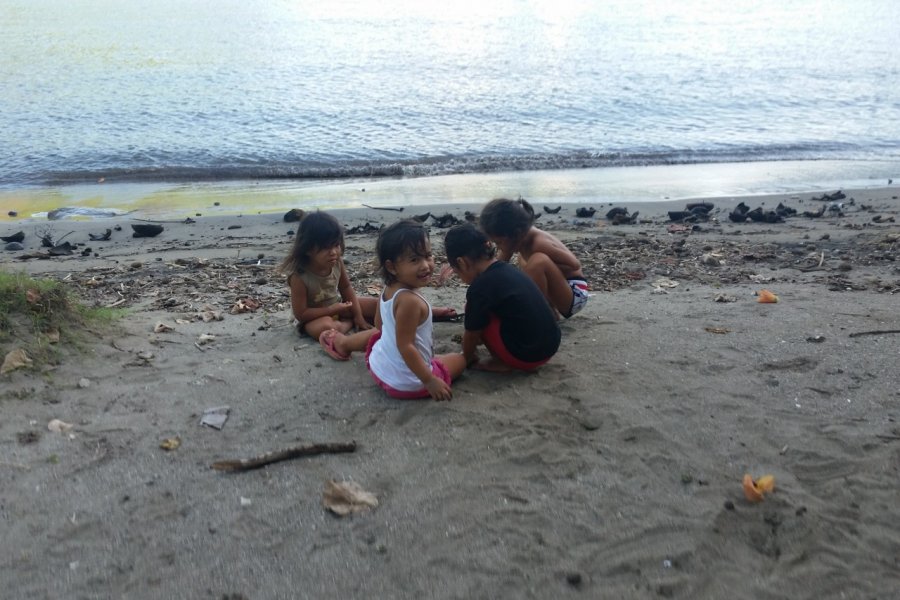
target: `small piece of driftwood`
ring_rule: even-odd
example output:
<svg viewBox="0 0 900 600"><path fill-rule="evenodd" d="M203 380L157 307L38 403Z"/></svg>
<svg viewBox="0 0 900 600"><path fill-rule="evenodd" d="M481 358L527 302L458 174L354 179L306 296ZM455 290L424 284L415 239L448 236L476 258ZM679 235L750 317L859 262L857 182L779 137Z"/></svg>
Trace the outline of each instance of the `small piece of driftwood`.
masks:
<svg viewBox="0 0 900 600"><path fill-rule="evenodd" d="M388 211L403 212L405 207L377 207L365 204L362 204L363 207L368 208L374 210L381 210Z"/></svg>
<svg viewBox="0 0 900 600"><path fill-rule="evenodd" d="M273 463L305 456L354 452L357 446L356 441L346 443L342 442L334 443L317 443L297 446L278 451L270 452L253 458L218 461L212 464L211 468L221 471L232 472L246 471L260 468Z"/></svg>
<svg viewBox="0 0 900 600"><path fill-rule="evenodd" d="M866 331L850 333L848 337L857 337L869 335L873 335L892 334L900 333L900 328L895 330L880 330Z"/></svg>

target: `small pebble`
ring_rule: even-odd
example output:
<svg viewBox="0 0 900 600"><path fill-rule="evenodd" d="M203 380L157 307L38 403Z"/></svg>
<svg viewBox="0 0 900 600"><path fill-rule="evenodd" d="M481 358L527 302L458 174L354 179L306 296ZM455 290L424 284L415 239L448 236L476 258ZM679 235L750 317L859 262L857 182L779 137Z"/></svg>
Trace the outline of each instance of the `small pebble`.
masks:
<svg viewBox="0 0 900 600"><path fill-rule="evenodd" d="M727 510L732 510L736 509L734 504L731 500L728 500L724 502L724 508Z"/></svg>
<svg viewBox="0 0 900 600"><path fill-rule="evenodd" d="M578 572L570 572L566 574L566 581L569 585L576 586L580 585L582 582L582 575Z"/></svg>

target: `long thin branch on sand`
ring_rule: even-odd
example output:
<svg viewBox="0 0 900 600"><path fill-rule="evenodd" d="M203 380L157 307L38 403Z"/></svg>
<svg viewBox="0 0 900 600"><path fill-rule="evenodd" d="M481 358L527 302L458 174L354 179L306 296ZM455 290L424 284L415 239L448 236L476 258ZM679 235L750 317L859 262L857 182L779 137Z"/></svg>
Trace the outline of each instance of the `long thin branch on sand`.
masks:
<svg viewBox="0 0 900 600"><path fill-rule="evenodd" d="M866 331L850 333L848 337L858 337L867 335L871 335L892 334L900 333L900 329L895 330L880 330Z"/></svg>
<svg viewBox="0 0 900 600"><path fill-rule="evenodd" d="M277 462L305 456L354 452L357 447L356 441L346 443L319 443L297 446L278 451L271 452L249 459L240 459L219 461L212 464L211 468L221 471L232 472L238 472L256 469Z"/></svg>
<svg viewBox="0 0 900 600"><path fill-rule="evenodd" d="M374 210L392 211L399 212L403 212L405 207L377 207L365 204L362 204L363 207L368 208Z"/></svg>

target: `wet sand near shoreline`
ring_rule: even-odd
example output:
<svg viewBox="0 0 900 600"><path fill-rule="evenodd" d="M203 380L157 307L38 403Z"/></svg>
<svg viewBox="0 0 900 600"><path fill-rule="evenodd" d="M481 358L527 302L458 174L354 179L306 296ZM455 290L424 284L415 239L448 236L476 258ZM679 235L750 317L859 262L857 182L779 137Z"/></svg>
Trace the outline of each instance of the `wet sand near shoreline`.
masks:
<svg viewBox="0 0 900 600"><path fill-rule="evenodd" d="M455 384L452 402L390 400L372 384L361 356L339 364L292 326L287 287L273 269L287 252L295 226L278 213L193 217L193 223L167 219L158 237L134 239L128 215L104 220L4 223L3 235L24 231L23 250L0 252L1 268L66 281L88 304L129 309L118 328L41 372L18 370L0 378L0 519L3 529L0 577L13 597L336 598L340 597L665 598L889 598L900 585L900 333L900 193L892 187L849 191L818 219L796 215L775 223L729 221L737 203L773 208L781 202L801 213L832 205L817 193L717 198L709 220L672 223L667 212L684 210L685 202L627 204L635 223L615 225L605 217L610 203L596 204L592 218L575 215L584 205L537 206L540 226L560 236L583 262L593 296L583 312L564 323L560 354L535 374L466 373ZM227 474L209 468L217 460L250 457L304 443L356 441L356 452L294 459L250 472ZM423 212L462 220L478 206L450 204L393 211L361 208L334 212L350 232ZM378 497L378 507L339 519L321 506L324 481L353 481ZM372 261L375 233L348 234L345 260L358 294L377 293L380 286ZM740 484L744 474L775 476L775 491L756 504L746 501ZM431 302L463 308L466 287L455 280L425 291ZM73 254L49 258L36 233L50 224L54 240L74 243ZM436 351L455 351L462 324L436 323ZM226 404L231 410L222 430L199 425L204 410ZM433 246L440 259L443 231L431 217ZM75 425L64 435L46 430L52 418ZM778 304L756 302L762 288L778 294ZM181 447L165 452L159 443L175 436Z"/></svg>

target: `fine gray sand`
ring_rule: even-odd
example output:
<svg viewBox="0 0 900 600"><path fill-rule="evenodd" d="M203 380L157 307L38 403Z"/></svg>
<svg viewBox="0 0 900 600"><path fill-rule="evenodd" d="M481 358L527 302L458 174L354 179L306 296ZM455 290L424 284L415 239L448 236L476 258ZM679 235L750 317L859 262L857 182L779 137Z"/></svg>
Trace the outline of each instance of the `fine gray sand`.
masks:
<svg viewBox="0 0 900 600"><path fill-rule="evenodd" d="M16 370L0 378L0 596L11 598L781 598L896 598L900 585L900 228L899 189L845 190L843 214L770 223L731 223L726 215L740 201L773 209L780 200L801 212L822 208L821 191L790 196L716 199L712 221L674 228L665 214L685 204L641 204L638 224L611 225L604 204L593 218L578 219L571 204L537 222L563 239L582 260L594 294L584 311L564 323L559 355L535 374L466 373L454 385L452 402L391 400L373 385L360 354L347 363L335 362L292 326L287 287L272 267L286 254L295 226L277 214L196 219L194 224L168 223L157 238L132 239L128 216L90 222L53 221L54 237L85 244L71 256L44 259L35 231L48 222L7 222L3 235L25 230L25 251L0 253L2 269L65 280L90 304L130 309L117 328L41 371ZM357 442L357 452L297 458L240 474L210 469L217 460L247 458L307 442ZM355 482L378 497L378 507L339 518L322 507L323 484L330 479ZM345 259L359 294L380 286L372 261L375 233L348 235ZM371 209L335 213L348 228L416 213L414 206L401 213ZM743 474L775 476L775 491L755 505L743 498ZM425 291L434 304L463 308L465 287L455 281ZM436 351L455 351L462 324L435 323ZM229 418L222 431L199 425L204 409L229 405ZM430 207L432 214L477 212L478 206ZM779 296L777 304L758 304L755 293L766 288ZM47 431L52 418L75 425L68 434ZM87 236L117 225L109 242L89 242ZM432 242L440 259L444 229L432 227ZM230 312L249 298L261 304L256 311ZM159 443L177 435L181 447L166 452ZM173 329L155 334L159 322Z"/></svg>

